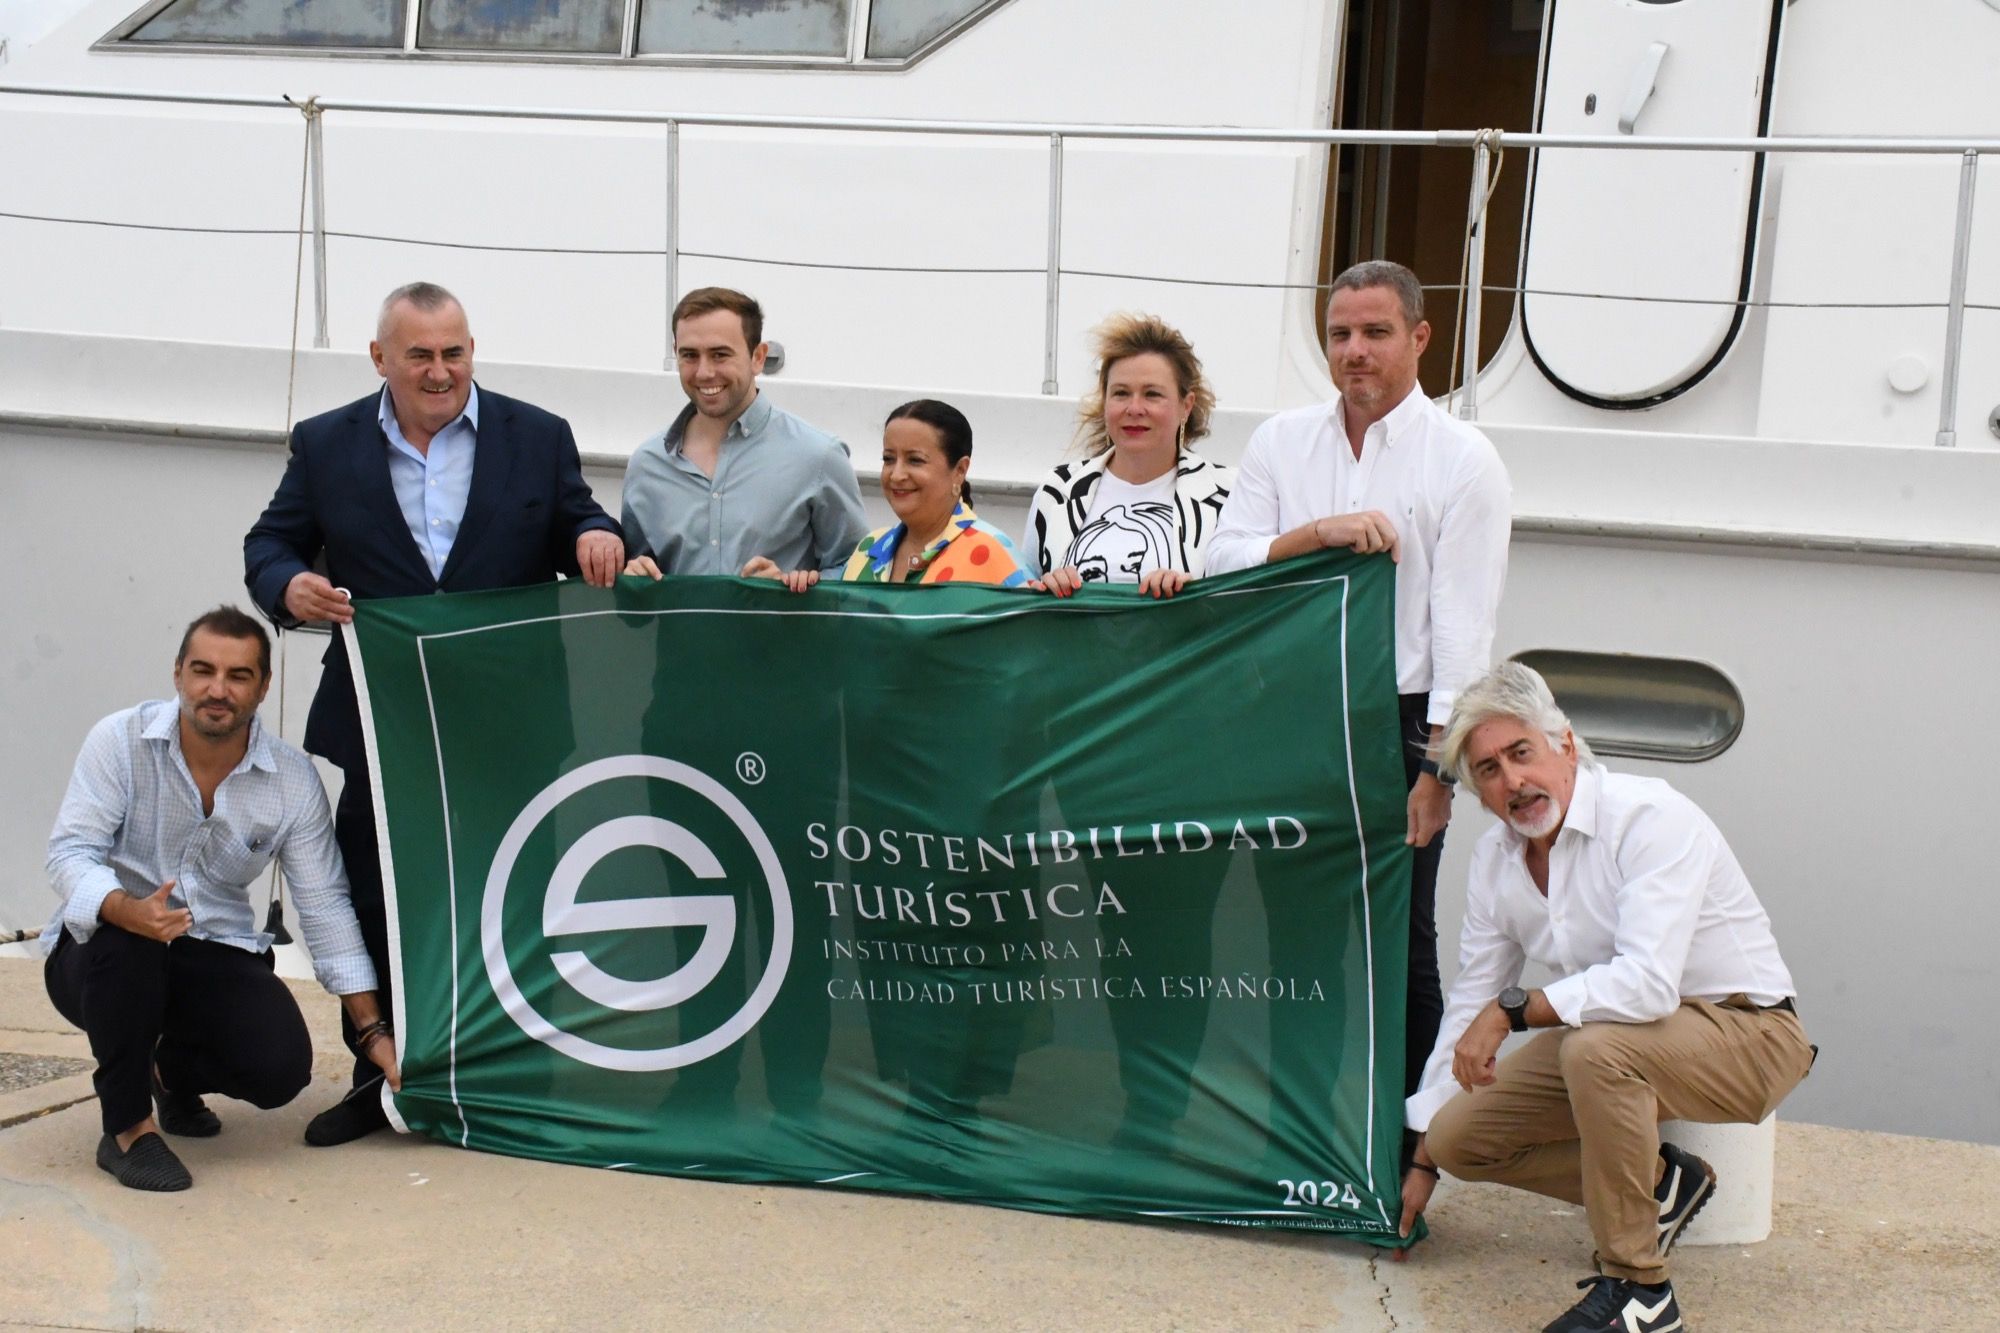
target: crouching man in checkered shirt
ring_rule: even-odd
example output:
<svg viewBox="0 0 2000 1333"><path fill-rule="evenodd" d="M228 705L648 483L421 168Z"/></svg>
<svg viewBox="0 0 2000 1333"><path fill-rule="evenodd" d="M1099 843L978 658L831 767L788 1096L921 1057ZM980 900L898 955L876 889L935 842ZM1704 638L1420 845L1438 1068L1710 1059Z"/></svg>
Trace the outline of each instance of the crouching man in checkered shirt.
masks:
<svg viewBox="0 0 2000 1333"><path fill-rule="evenodd" d="M1668 1333L1683 1326L1665 1260L1675 1239L1717 1186L1711 1166L1658 1136L1661 1119L1758 1123L1808 1074L1814 1055L1797 1015L1792 978L1779 954L1767 916L1717 827L1700 809L1661 780L1611 773L1595 762L1537 672L1508 662L1458 694L1442 739L1438 762L1471 786L1499 821L1474 847L1457 974L1437 1043L1406 1109L1408 1127L1423 1132L1404 1183L1403 1234L1428 1204L1440 1169L1462 1179L1505 1183L1585 1207L1596 1244L1599 1273L1578 1284L1587 1294L1544 1332ZM1519 985L1530 959L1562 978L1532 991ZM1496 1063L1504 1038L1531 1028L1540 1034Z"/></svg>
<svg viewBox="0 0 2000 1333"><path fill-rule="evenodd" d="M221 1132L221 1121L201 1100L211 1091L270 1109L291 1102L311 1078L312 1049L299 1005L273 971L272 936L260 929L249 892L276 858L286 874L317 978L341 1000L358 1033L356 1048L382 1069L391 1089L401 1087L395 1045L377 999L377 982L351 904L321 782L304 753L265 731L255 714L271 682L269 638L258 621L224 606L197 618L185 632L172 673L178 698L144 703L99 721L84 742L51 836L47 868L61 903L44 934L46 987L56 1009L90 1036L103 1129L95 1161L126 1187L159 1191L186 1189L193 1178L159 1133L205 1138Z"/></svg>

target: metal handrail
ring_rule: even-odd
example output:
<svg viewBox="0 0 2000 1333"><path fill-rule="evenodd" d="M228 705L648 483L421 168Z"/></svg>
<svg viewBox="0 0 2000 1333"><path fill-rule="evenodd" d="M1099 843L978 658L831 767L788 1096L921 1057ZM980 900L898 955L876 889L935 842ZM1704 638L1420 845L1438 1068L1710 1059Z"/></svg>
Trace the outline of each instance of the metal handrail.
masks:
<svg viewBox="0 0 2000 1333"><path fill-rule="evenodd" d="M1173 126L1169 124L1102 124L1040 120L900 120L883 116L772 116L742 112L672 112L555 106L537 108L444 102L401 102L317 97L319 109L401 116L467 116L505 120L580 120L610 124L676 124L745 130L851 130L873 134L967 134L976 138L1047 138L1051 135L1098 140L1159 140L1163 142L1231 142L1235 144L1348 144L1394 148L1473 148L1483 134L1509 148L1677 148L1709 152L2000 152L2000 138L1887 138L1883 136L1803 136L1646 138L1589 134L1542 134L1492 130L1293 130L1239 126ZM289 100L223 92L147 92L125 88L73 88L69 86L0 86L0 94L175 104L179 106L254 106L271 110L293 110Z"/></svg>
<svg viewBox="0 0 2000 1333"><path fill-rule="evenodd" d="M0 94L169 104L306 111L314 194L315 346L326 346L327 285L320 119L327 112L664 126L667 152L666 299L669 310L678 297L681 130L684 126L1045 139L1050 154L1043 394L1056 394L1064 147L1067 140L1329 146L1441 147L1471 149L1474 160L1469 212L1465 387L1461 413L1467 420L1477 420L1477 355L1486 234L1484 219L1486 155L1505 148L1825 154L1955 154L1962 160L1936 445L1954 447L1974 192L1980 156L2000 152L2000 138L1903 138L1884 136L1645 137L1503 132L1495 129L1422 131L1138 125L1004 121L969 121L500 106L313 97L305 100L226 94L173 93L61 86L0 86Z"/></svg>
<svg viewBox="0 0 2000 1333"><path fill-rule="evenodd" d="M1426 131L1141 125L1070 122L936 120L573 108L526 108L494 105L402 102L320 96L315 99L322 110L366 113L743 128L935 134L981 137L1061 137L1071 139L1474 148L1483 134L1493 146L1664 150L1865 153L2000 153L2000 138L1902 138L1882 136L1657 137L1568 135L1488 130L1442 130ZM59 86L0 85L0 94L292 110L293 103L281 97L163 92Z"/></svg>

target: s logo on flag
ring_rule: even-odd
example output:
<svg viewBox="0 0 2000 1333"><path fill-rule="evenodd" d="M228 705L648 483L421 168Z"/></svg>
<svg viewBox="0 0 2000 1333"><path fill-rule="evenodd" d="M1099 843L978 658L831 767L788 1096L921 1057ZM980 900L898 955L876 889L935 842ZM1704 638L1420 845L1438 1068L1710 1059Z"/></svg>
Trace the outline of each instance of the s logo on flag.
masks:
<svg viewBox="0 0 2000 1333"><path fill-rule="evenodd" d="M481 943L488 979L505 1012L527 1035L579 1061L615 1071L660 1071L691 1065L722 1050L749 1032L776 998L789 963L793 934L790 895L774 849L758 822L736 796L709 776L685 764L656 756L630 754L595 760L544 787L515 817L495 853L481 903ZM770 903L769 956L759 980L734 1014L709 1031L664 1048L636 1049L596 1042L556 1025L530 1003L515 978L507 956L504 922L507 890L526 842L564 801L600 783L633 778L669 783L719 810L753 852ZM654 816L628 815L605 820L590 828L563 852L548 880L541 913L542 932L549 941L592 934L697 926L703 931L693 956L663 975L634 981L608 973L579 949L560 949L547 956L557 974L579 995L607 1009L634 1014L677 1007L704 991L720 975L741 932L737 902L733 894L662 895L579 902L579 891L589 871L612 853L633 847L653 847L681 863L700 881L724 881L725 865L707 843L681 823Z"/></svg>

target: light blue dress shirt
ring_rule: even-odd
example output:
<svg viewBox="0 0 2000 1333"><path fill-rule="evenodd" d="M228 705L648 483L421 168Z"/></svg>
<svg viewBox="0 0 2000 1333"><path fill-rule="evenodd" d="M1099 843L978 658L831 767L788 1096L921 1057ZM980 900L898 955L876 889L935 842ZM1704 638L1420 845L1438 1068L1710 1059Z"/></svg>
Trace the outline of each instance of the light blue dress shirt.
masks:
<svg viewBox="0 0 2000 1333"><path fill-rule="evenodd" d="M735 575L752 556L768 556L784 570L818 568L837 577L867 529L854 467L844 442L773 406L761 391L725 434L712 478L684 455L684 432L695 411L689 404L667 430L646 440L631 457L625 474L621 523L629 553L653 555L664 574Z"/></svg>
<svg viewBox="0 0 2000 1333"><path fill-rule="evenodd" d="M388 459L392 487L408 527L434 578L440 576L454 543L466 507L472 477L478 420L478 391L472 385L464 411L432 438L427 451L419 451L406 439L396 419L389 391L384 386L377 417L390 446Z"/></svg>
<svg viewBox="0 0 2000 1333"><path fill-rule="evenodd" d="M147 702L102 719L86 737L51 835L46 869L61 902L40 939L46 954L64 929L81 944L99 929L101 903L114 889L136 898L151 897L168 880L178 881L170 901L191 911L193 936L257 953L271 947L250 901L250 888L276 857L284 870L317 978L339 996L377 989L377 980L353 913L347 880L335 845L325 790L306 754L251 721L246 756L215 789L213 814L206 814L181 750L178 700Z"/></svg>

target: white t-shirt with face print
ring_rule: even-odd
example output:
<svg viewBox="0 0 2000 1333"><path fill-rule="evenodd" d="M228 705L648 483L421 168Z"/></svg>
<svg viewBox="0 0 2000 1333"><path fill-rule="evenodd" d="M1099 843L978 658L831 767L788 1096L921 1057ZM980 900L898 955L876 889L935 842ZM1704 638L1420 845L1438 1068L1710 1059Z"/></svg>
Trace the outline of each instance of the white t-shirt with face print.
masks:
<svg viewBox="0 0 2000 1333"><path fill-rule="evenodd" d="M1074 565L1085 582L1135 584L1148 572L1160 568L1179 568L1174 502L1176 477L1172 470L1149 482L1134 486L1106 471L1100 478L1091 499L1088 518L1056 566Z"/></svg>

